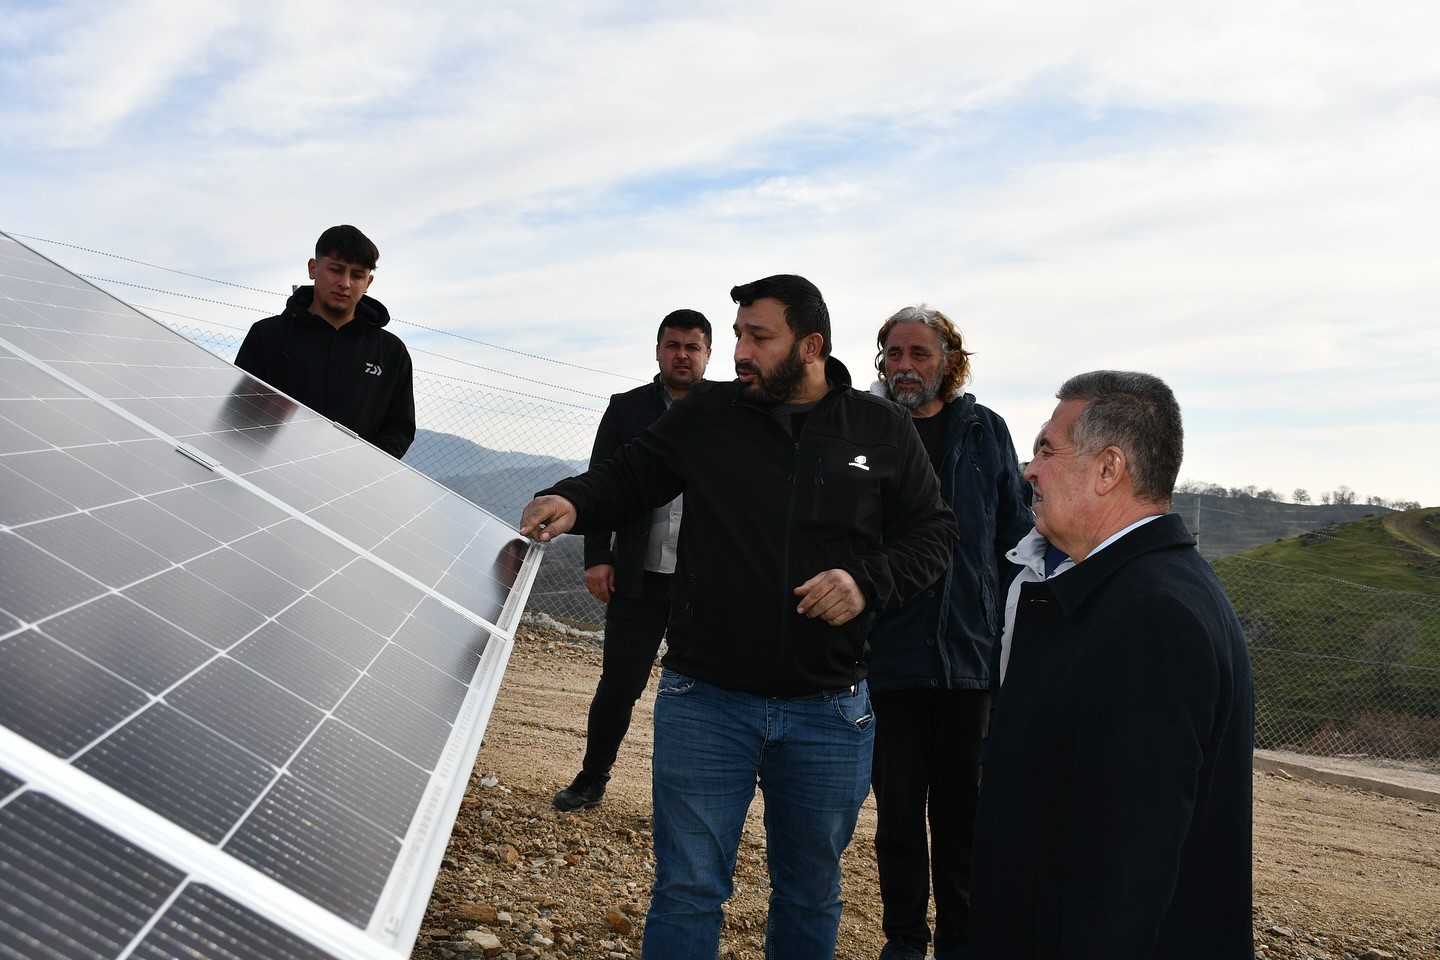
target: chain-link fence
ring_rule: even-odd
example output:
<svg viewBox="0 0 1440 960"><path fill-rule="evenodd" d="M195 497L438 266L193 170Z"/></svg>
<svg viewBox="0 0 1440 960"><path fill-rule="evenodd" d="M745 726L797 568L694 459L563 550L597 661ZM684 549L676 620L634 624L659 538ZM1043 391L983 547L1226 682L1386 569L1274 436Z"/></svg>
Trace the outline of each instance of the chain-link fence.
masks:
<svg viewBox="0 0 1440 960"><path fill-rule="evenodd" d="M1179 494L1174 507L1196 528L1203 552L1216 566L1246 629L1255 673L1258 745L1324 755L1361 755L1420 761L1440 767L1440 589L1429 595L1377 589L1228 555L1311 529L1328 519L1354 520L1373 508L1355 507L1352 515L1282 503L1240 505L1222 498ZM405 461L512 524L533 492L584 468L601 413L483 388L416 370L415 386L419 435ZM603 608L583 588L581 538L565 535L550 546L529 599L528 609L584 629L595 628L603 621ZM233 358L240 340L234 335L178 326L176 330L224 357Z"/></svg>
<svg viewBox="0 0 1440 960"><path fill-rule="evenodd" d="M1215 564L1246 633L1254 673L1257 707L1256 746L1326 756L1353 756L1412 761L1440 770L1440 595L1380 589L1243 557L1230 557Z"/></svg>

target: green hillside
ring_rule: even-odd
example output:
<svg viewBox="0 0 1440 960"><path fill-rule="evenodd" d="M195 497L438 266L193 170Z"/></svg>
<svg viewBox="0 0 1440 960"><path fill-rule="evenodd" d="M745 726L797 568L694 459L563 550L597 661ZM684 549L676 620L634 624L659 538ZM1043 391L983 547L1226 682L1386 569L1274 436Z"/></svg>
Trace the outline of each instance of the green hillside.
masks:
<svg viewBox="0 0 1440 960"><path fill-rule="evenodd" d="M1377 588L1440 597L1440 507L1366 517L1346 523L1330 523L1316 530L1243 551L1238 557ZM1215 561L1216 571L1223 571L1234 557Z"/></svg>
<svg viewBox="0 0 1440 960"><path fill-rule="evenodd" d="M1351 754L1421 760L1440 765L1440 507L1368 517L1280 540L1216 561L1214 565L1246 630L1255 676L1258 745L1321 754Z"/></svg>

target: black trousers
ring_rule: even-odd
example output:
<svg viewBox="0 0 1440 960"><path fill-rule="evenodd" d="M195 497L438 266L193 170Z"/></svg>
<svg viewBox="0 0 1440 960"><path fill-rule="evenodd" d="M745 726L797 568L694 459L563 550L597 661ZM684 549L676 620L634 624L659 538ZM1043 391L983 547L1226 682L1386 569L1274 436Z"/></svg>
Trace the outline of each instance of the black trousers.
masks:
<svg viewBox="0 0 1440 960"><path fill-rule="evenodd" d="M606 611L602 671L589 711L586 750L582 765L582 772L607 777L616 759L620 745L630 725L634 705L645 688L670 615L670 574L644 572L641 597L635 598L612 595Z"/></svg>
<svg viewBox="0 0 1440 960"><path fill-rule="evenodd" d="M909 689L873 692L871 697L876 720L872 780L877 806L876 854L883 909L882 924L886 936L922 948L932 940L927 918L932 879L936 914L934 937L937 956L958 951L967 941L970 859L979 781L979 751L988 718L990 698L988 691Z"/></svg>

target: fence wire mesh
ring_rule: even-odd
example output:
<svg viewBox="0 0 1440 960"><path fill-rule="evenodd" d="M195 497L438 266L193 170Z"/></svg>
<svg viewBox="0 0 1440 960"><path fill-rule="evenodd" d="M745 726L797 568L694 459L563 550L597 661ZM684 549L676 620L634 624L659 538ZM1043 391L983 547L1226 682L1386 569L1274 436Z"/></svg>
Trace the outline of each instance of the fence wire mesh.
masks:
<svg viewBox="0 0 1440 960"><path fill-rule="evenodd" d="M1360 756L1417 762L1440 771L1440 588L1428 595L1374 588L1229 554L1312 528L1311 514L1297 505L1273 504L1243 512L1227 501L1178 494L1174 507L1199 532L1202 552L1216 566L1245 629L1254 668L1257 709L1257 745L1321 755ZM533 492L584 468L601 413L546 402L416 370L415 389L420 434L405 461L508 522L515 523ZM598 629L605 611L583 588L581 538L565 535L549 547L526 609L584 629ZM240 336L172 323L174 330L232 361Z"/></svg>
<svg viewBox="0 0 1440 960"><path fill-rule="evenodd" d="M1440 771L1440 596L1381 589L1236 555L1215 564L1246 633L1254 673L1257 707L1256 746L1316 755L1409 761Z"/></svg>

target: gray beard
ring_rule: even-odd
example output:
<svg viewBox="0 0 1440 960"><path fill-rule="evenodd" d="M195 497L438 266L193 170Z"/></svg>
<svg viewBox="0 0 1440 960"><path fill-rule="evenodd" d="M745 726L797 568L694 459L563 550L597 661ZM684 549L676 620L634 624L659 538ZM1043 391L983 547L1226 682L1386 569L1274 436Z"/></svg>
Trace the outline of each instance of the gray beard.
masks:
<svg viewBox="0 0 1440 960"><path fill-rule="evenodd" d="M935 399L938 393L939 381L930 384L920 383L917 389L909 391L901 395L897 395L892 380L886 379L885 384L887 396L894 402L912 411L920 409Z"/></svg>

